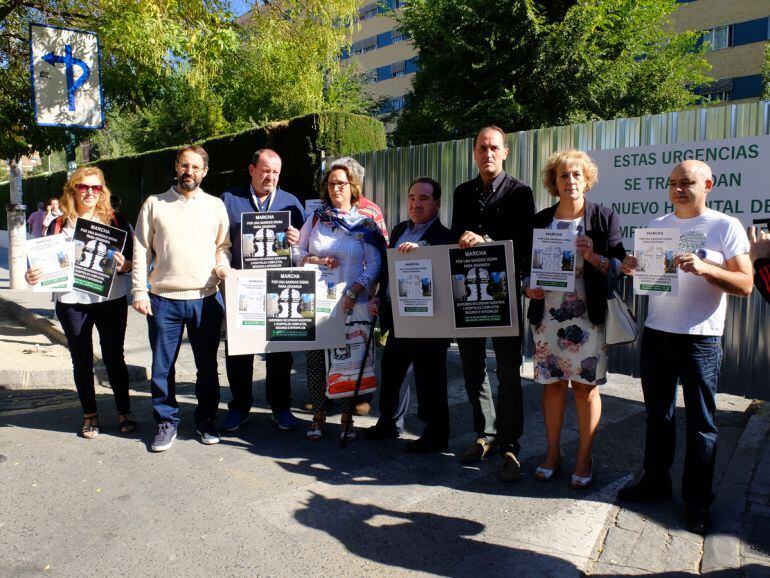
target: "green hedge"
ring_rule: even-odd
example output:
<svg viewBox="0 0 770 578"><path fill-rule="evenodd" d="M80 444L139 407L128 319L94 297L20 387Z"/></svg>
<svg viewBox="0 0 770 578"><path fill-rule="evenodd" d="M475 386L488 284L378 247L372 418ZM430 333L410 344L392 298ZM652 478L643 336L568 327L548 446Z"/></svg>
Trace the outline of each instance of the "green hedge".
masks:
<svg viewBox="0 0 770 578"><path fill-rule="evenodd" d="M338 112L324 112L307 115L234 134L208 139L200 143L208 152L210 159L210 169L202 185L206 191L217 195L238 185L248 183L248 167L253 151L267 146L274 149L282 156L283 165L280 183L282 188L302 199L318 197L317 182L320 171L321 151L335 157L386 148L384 125L371 117ZM104 171L109 189L122 198L124 214L134 222L145 197L167 190L174 182L175 176L173 167L177 147L112 159L103 159L93 163ZM64 171L46 175L40 175L23 180L23 197L29 214L35 211L38 202L60 194L66 178ZM0 202L4 207L9 201L9 184L0 184ZM0 215L0 229L7 229L7 216L4 209Z"/></svg>

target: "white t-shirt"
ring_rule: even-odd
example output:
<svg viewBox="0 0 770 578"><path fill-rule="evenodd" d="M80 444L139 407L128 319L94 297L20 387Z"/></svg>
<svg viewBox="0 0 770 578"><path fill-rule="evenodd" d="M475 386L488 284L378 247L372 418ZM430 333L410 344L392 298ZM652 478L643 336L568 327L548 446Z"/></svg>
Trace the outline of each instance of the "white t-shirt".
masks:
<svg viewBox="0 0 770 578"><path fill-rule="evenodd" d="M645 325L650 328L672 333L711 336L719 336L723 334L727 303L725 292L702 277L678 270L678 294L674 296L650 296L649 309ZM708 208L702 215L688 219L680 219L672 213L652 221L648 226L652 228L678 228L680 232L680 253L695 253L699 258L720 264L738 255L749 253L750 246L747 235L740 222L735 218Z"/></svg>

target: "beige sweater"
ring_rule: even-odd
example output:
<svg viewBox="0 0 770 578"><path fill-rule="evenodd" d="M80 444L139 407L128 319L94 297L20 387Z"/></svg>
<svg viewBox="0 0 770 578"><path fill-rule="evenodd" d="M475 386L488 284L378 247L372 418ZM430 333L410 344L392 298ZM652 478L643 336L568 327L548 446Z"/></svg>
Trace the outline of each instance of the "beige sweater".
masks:
<svg viewBox="0 0 770 578"><path fill-rule="evenodd" d="M200 188L189 200L172 188L164 193L149 197L142 206L135 229L132 279L134 300L148 300L148 279L151 293L171 299L195 299L212 295L217 291L218 281L214 268L228 267L230 258L229 221L225 206L221 200L203 192ZM152 263L152 270L148 277L148 270Z"/></svg>

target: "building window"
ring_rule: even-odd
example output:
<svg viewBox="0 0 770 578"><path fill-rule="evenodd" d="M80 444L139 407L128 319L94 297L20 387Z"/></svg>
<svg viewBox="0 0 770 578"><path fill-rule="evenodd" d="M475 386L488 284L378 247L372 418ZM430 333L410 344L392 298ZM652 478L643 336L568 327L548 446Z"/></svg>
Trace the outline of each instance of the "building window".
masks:
<svg viewBox="0 0 770 578"><path fill-rule="evenodd" d="M731 100L731 91L727 90L720 90L718 91L703 93L701 97L702 102L709 102L711 103L728 101Z"/></svg>
<svg viewBox="0 0 770 578"><path fill-rule="evenodd" d="M711 51L723 49L730 47L732 43L731 38L732 27L729 25L725 25L709 29L704 31L703 40L708 43L708 50Z"/></svg>
<svg viewBox="0 0 770 578"><path fill-rule="evenodd" d="M360 20L367 20L374 17L378 14L378 4L371 4L364 7L360 9L359 14Z"/></svg>

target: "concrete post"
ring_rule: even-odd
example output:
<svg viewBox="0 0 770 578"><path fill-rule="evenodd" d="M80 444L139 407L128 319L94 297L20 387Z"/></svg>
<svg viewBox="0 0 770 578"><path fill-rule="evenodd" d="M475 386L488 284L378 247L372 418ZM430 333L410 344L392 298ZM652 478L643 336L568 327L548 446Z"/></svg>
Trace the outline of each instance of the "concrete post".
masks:
<svg viewBox="0 0 770 578"><path fill-rule="evenodd" d="M21 168L16 160L12 159L9 161L10 177L10 202L7 206L7 215L9 246L9 280L11 289L22 289L26 287L24 276L26 269L26 208L22 200L22 175Z"/></svg>
<svg viewBox="0 0 770 578"><path fill-rule="evenodd" d="M22 204L6 204L7 212L8 233L9 239L9 273L10 289L15 290L21 290L27 287L24 277L27 268L26 263L26 206Z"/></svg>

